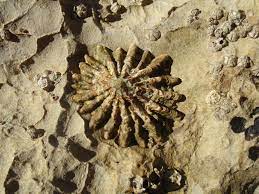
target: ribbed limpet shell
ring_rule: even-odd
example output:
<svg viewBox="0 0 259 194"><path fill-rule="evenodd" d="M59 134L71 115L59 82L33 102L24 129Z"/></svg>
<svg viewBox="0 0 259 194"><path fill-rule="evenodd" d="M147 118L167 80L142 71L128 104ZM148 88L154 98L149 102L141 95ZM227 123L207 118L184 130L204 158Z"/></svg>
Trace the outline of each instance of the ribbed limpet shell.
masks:
<svg viewBox="0 0 259 194"><path fill-rule="evenodd" d="M79 111L80 114L90 114L89 128L93 130L100 129L101 133L101 139L113 139L120 146L125 147L130 146L134 142L142 147L146 147L150 142L159 143L171 127L175 119L181 119L183 114L178 111L176 103L183 99L183 95L179 94L173 90L173 87L182 81L178 78L170 76L170 71L172 60L170 56L165 54L155 57L148 51L143 51L134 44L129 47L127 54L121 47L112 52L103 46L98 45L93 57L85 55L85 62L79 63L80 74L73 74L72 78L76 82L72 86L76 91L73 100L81 105Z"/></svg>

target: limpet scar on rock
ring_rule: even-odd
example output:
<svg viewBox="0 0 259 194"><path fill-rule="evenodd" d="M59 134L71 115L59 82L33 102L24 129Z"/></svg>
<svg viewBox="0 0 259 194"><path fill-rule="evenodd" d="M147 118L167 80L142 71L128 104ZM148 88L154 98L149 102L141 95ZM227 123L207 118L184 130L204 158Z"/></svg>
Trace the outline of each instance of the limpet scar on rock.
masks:
<svg viewBox="0 0 259 194"><path fill-rule="evenodd" d="M170 76L170 71L172 60L170 56L164 54L154 58L154 56L148 51L143 51L133 43L126 53L121 47L112 52L104 46L98 45L93 56L85 55L85 62L79 63L80 74L73 74L72 78L75 82L72 86L76 92L72 99L76 102L80 104L79 113L82 115L89 114L89 128L93 131L104 140L113 139L119 146L126 147L136 143L142 147L146 147L151 138L156 144L162 141L175 120L182 119L184 115L177 110L177 102L183 101L184 96L174 91L173 87L181 82L180 78Z"/></svg>
<svg viewBox="0 0 259 194"><path fill-rule="evenodd" d="M149 40L154 41L158 40L161 36L161 32L157 29L148 29L150 30L146 30L146 38Z"/></svg>
<svg viewBox="0 0 259 194"><path fill-rule="evenodd" d="M249 152L248 156L251 160L256 161L259 157L259 146L258 145L254 145L256 146L253 146L249 148ZM256 190L258 190L257 188ZM254 193L256 193L255 191Z"/></svg>

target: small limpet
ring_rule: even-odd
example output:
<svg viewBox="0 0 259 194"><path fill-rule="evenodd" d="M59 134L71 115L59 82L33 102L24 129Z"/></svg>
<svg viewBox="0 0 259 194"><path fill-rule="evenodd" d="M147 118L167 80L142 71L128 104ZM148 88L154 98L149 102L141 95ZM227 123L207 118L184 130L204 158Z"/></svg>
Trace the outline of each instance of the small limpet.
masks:
<svg viewBox="0 0 259 194"><path fill-rule="evenodd" d="M187 22L190 24L199 19L198 15L202 12L197 8L196 8L192 10L191 11L191 12L187 19Z"/></svg>
<svg viewBox="0 0 259 194"><path fill-rule="evenodd" d="M259 79L259 66L253 66L251 69L253 76L258 77Z"/></svg>
<svg viewBox="0 0 259 194"><path fill-rule="evenodd" d="M206 98L206 102L211 105L214 105L219 103L221 98L221 97L216 90L211 90L213 91L210 91Z"/></svg>
<svg viewBox="0 0 259 194"><path fill-rule="evenodd" d="M228 41L223 38L218 38L214 40L210 43L210 48L214 51L218 51L222 50L222 48L227 46L228 45Z"/></svg>
<svg viewBox="0 0 259 194"><path fill-rule="evenodd" d="M136 176L132 179L132 183L131 183L134 193L143 193L149 186L149 181L147 179L137 175L138 176Z"/></svg>
<svg viewBox="0 0 259 194"><path fill-rule="evenodd" d="M239 33L239 36L242 38L246 37L248 34L248 33L252 31L253 27L252 25L247 22L242 22L242 24L236 28Z"/></svg>
<svg viewBox="0 0 259 194"><path fill-rule="evenodd" d="M239 35L240 38L245 38L246 37L248 33L248 29L246 29L246 27L242 25L238 26L233 30Z"/></svg>
<svg viewBox="0 0 259 194"><path fill-rule="evenodd" d="M154 41L158 40L161 36L161 32L157 29L148 29L150 30L146 30L146 38L149 40Z"/></svg>
<svg viewBox="0 0 259 194"><path fill-rule="evenodd" d="M228 55L230 56L225 56L223 60L224 65L228 67L235 67L237 64L237 60L238 58L234 55Z"/></svg>
<svg viewBox="0 0 259 194"><path fill-rule="evenodd" d="M215 29L214 32L214 36L217 38L223 37L223 32L222 28L219 27Z"/></svg>
<svg viewBox="0 0 259 194"><path fill-rule="evenodd" d="M242 56L238 58L237 65L238 67L242 67L246 68L251 67L253 63L250 57L248 56Z"/></svg>
<svg viewBox="0 0 259 194"><path fill-rule="evenodd" d="M227 36L227 40L231 42L236 42L239 38L239 33L238 35L237 31L231 31Z"/></svg>
<svg viewBox="0 0 259 194"><path fill-rule="evenodd" d="M214 36L215 34L214 33L217 27L216 25L210 25L207 30L207 31L208 36Z"/></svg>
<svg viewBox="0 0 259 194"><path fill-rule="evenodd" d="M224 12L221 8L217 8L214 10L213 11L210 17L215 20L219 20L224 16Z"/></svg>
<svg viewBox="0 0 259 194"><path fill-rule="evenodd" d="M221 63L216 63L211 67L210 71L211 75L212 73L213 79L217 79L220 74L220 73L223 68L223 64Z"/></svg>
<svg viewBox="0 0 259 194"><path fill-rule="evenodd" d="M74 6L74 12L78 18L83 19L84 19L89 15L89 11L86 5L85 5L81 3L81 4Z"/></svg>
<svg viewBox="0 0 259 194"><path fill-rule="evenodd" d="M201 12L202 11L197 8L196 8L192 10L191 11L191 15L196 16L198 16Z"/></svg>
<svg viewBox="0 0 259 194"><path fill-rule="evenodd" d="M254 38L254 39L259 37L259 25L255 25L255 27L254 25L252 29L248 34L248 36L252 38Z"/></svg>
<svg viewBox="0 0 259 194"><path fill-rule="evenodd" d="M55 72L48 70L44 70L44 72L40 75L41 74L36 75L35 80L36 81L37 81L38 86L43 89L49 92L53 90L54 90L56 84L57 85L60 81L61 77L61 73L59 72Z"/></svg>
<svg viewBox="0 0 259 194"><path fill-rule="evenodd" d="M228 21L225 21L225 23L224 21L220 27L222 30L223 36L225 36L229 33L230 33L233 28L233 23Z"/></svg>
<svg viewBox="0 0 259 194"><path fill-rule="evenodd" d="M113 2L115 3L112 3L110 7L110 11L115 14L117 14L121 11L122 7L118 2Z"/></svg>
<svg viewBox="0 0 259 194"><path fill-rule="evenodd" d="M49 88L50 86L50 82L48 78L49 77L40 76L37 82L38 86L43 89L44 89L44 90Z"/></svg>
<svg viewBox="0 0 259 194"><path fill-rule="evenodd" d="M209 25L218 25L219 23L219 21L210 17L208 20Z"/></svg>
<svg viewBox="0 0 259 194"><path fill-rule="evenodd" d="M235 11L234 10L230 11L228 16L228 20L232 22L237 26L240 25L245 18L245 16L243 12L239 10Z"/></svg>

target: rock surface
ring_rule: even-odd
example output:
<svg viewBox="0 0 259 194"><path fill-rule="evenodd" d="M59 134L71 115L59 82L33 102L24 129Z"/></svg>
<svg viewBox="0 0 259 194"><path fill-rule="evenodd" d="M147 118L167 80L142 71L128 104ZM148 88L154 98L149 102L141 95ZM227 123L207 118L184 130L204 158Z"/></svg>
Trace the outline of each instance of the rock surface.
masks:
<svg viewBox="0 0 259 194"><path fill-rule="evenodd" d="M241 0L237 1L219 0L119 0L115 1L99 0L86 1L46 0L0 0L0 177L0 193L107 193L111 194L134 193L238 194L242 193L259 194L259 74L259 40L258 36L259 12L259 0ZM144 50L148 50L155 56L167 54L174 60L171 69L172 76L181 78L181 84L174 87L175 91L185 95L185 101L179 103L177 109L185 115L183 120L175 121L171 132L164 141L148 148L142 148L136 144L125 148L98 140L89 129L89 115L78 114L79 106L71 100L74 94L72 74L79 73L79 63L85 60L83 55L93 56L96 45L103 45L112 50L120 47L126 51L133 42ZM55 73L45 75L46 71Z"/></svg>

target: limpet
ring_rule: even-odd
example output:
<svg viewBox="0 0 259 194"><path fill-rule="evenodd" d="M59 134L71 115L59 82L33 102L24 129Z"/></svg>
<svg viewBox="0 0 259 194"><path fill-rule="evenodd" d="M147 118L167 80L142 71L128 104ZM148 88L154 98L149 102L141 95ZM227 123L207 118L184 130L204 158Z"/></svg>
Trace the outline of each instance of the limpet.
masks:
<svg viewBox="0 0 259 194"><path fill-rule="evenodd" d="M117 2L113 2L115 3L112 3L110 7L110 11L115 14L118 14L121 10L123 7Z"/></svg>
<svg viewBox="0 0 259 194"><path fill-rule="evenodd" d="M229 12L228 19L229 21L233 22L236 26L240 25L245 18L245 14L240 10L232 10Z"/></svg>
<svg viewBox="0 0 259 194"><path fill-rule="evenodd" d="M146 30L146 38L149 40L154 41L158 40L161 36L161 32L157 29L148 29L150 30Z"/></svg>
<svg viewBox="0 0 259 194"><path fill-rule="evenodd" d="M239 39L239 35L237 31L231 31L227 36L227 40L231 42L235 42Z"/></svg>
<svg viewBox="0 0 259 194"><path fill-rule="evenodd" d="M242 56L240 57L239 57L237 62L237 66L246 68L251 67L253 63L250 57L248 56Z"/></svg>
<svg viewBox="0 0 259 194"><path fill-rule="evenodd" d="M148 51L143 51L133 43L126 53L121 47L112 52L102 45L98 45L93 56L85 55L85 62L79 63L80 74L73 74L72 78L76 82L72 85L76 93L71 99L80 104L79 113L82 115L89 114L89 128L94 131L100 128L100 133L101 139L108 140L114 140L120 147L126 147L135 142L142 147L146 147L148 142L152 140L155 144L163 140L164 134L172 122L178 119L182 119L183 114L177 110L177 102L182 101L184 96L174 91L173 87L181 82L180 78L172 77L170 72L172 61L171 57L165 54L155 57Z"/></svg>
<svg viewBox="0 0 259 194"><path fill-rule="evenodd" d="M227 55L229 56L225 56L223 60L224 65L228 67L235 67L237 64L237 60L238 58L234 55Z"/></svg>
<svg viewBox="0 0 259 194"><path fill-rule="evenodd" d="M254 25L252 29L248 34L248 36L255 39L259 37L259 25L255 25L255 27Z"/></svg>
<svg viewBox="0 0 259 194"><path fill-rule="evenodd" d="M210 17L215 20L219 20L224 16L224 12L221 8L217 8L214 10L213 11Z"/></svg>
<svg viewBox="0 0 259 194"><path fill-rule="evenodd" d="M81 3L81 4L74 6L74 12L78 18L82 19L86 19L84 18L88 17L89 13L89 10L87 6Z"/></svg>
<svg viewBox="0 0 259 194"><path fill-rule="evenodd" d="M226 47L228 45L228 41L223 38L218 38L216 39L215 39L211 42L210 43L209 47L214 51L218 51L222 50L222 48Z"/></svg>

